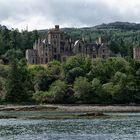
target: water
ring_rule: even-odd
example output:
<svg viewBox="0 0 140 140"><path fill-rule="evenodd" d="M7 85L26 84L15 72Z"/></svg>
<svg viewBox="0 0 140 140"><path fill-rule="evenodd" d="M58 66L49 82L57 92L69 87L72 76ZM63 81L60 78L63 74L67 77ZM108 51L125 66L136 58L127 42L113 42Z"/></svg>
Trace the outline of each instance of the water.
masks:
<svg viewBox="0 0 140 140"><path fill-rule="evenodd" d="M10 112L12 113L4 112L0 112L0 115L11 115L15 116L16 115L21 116L24 118L16 119L0 119L0 140L140 140L140 113L110 113L110 115L123 115L123 117L114 118L86 119L76 119L58 120L36 119L26 119L26 116L31 116L52 115L56 115L57 113L25 112ZM62 115L61 113L58 115Z"/></svg>

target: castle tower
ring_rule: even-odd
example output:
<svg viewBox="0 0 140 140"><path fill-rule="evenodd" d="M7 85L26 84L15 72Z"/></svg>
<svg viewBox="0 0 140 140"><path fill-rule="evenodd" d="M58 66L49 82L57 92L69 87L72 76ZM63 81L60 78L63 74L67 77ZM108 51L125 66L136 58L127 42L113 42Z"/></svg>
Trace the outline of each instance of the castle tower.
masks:
<svg viewBox="0 0 140 140"><path fill-rule="evenodd" d="M60 52L61 54L60 50L61 40L63 40L63 33L61 30L60 32L59 25L55 25L55 28L50 30L48 33L48 44L51 45L52 49L52 57L51 55L52 59L56 60L60 60Z"/></svg>
<svg viewBox="0 0 140 140"><path fill-rule="evenodd" d="M96 41L97 44L108 44L107 37L103 36L101 37L99 37Z"/></svg>

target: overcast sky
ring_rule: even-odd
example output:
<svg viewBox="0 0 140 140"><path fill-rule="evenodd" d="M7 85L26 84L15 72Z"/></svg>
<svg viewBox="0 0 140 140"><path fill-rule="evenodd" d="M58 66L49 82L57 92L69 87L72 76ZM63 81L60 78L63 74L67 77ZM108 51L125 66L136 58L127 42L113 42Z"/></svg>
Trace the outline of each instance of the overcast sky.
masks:
<svg viewBox="0 0 140 140"><path fill-rule="evenodd" d="M92 26L103 23L107 23L117 21L140 22L140 0L0 0L0 24L5 25L9 27L17 28L21 29L25 29L28 24L28 26L29 30L37 29L41 29L52 28L55 24L59 24L61 28L62 27L75 27Z"/></svg>

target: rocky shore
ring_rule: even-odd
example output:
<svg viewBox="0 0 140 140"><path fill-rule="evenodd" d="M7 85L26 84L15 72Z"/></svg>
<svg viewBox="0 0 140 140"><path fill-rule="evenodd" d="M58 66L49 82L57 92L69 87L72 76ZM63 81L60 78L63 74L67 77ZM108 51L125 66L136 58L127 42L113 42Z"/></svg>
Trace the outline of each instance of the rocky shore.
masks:
<svg viewBox="0 0 140 140"><path fill-rule="evenodd" d="M1 105L0 107L0 111L38 111L53 112L53 111L58 112L140 112L140 106L123 106L125 105L121 106L103 106L87 105L29 105L25 106L17 105Z"/></svg>

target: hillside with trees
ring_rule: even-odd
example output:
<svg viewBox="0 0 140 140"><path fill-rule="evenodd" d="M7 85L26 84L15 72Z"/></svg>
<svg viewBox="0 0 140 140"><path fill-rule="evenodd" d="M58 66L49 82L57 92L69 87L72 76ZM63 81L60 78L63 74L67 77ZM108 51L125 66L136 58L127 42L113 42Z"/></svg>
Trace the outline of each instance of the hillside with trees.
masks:
<svg viewBox="0 0 140 140"><path fill-rule="evenodd" d="M35 31L29 32L25 30L20 32L19 31L18 29L11 29L11 30L9 29L5 26L0 26L0 59L2 59L3 60L5 64L9 63L11 52L14 48L15 49L17 54L17 58L23 58L25 55L25 50L31 48L32 48L34 41L38 39L39 36L37 31Z"/></svg>
<svg viewBox="0 0 140 140"><path fill-rule="evenodd" d="M135 47L139 47L140 45L140 24L123 22L116 22L114 23L104 24L92 27L80 28L62 28L63 31L67 33L67 35L71 37L73 41L74 41L83 37L84 37L87 42L95 42L97 38L101 36L105 37L109 44L110 48L112 52L121 54L121 56L128 56L132 57L132 48ZM0 58L5 64L9 63L9 59L12 49L16 49L17 51L17 56L20 57L24 57L25 55L25 50L28 49L32 48L34 41L38 39L39 38L46 38L47 36L48 29L46 30L42 30L36 31L38 30L32 31L23 30L19 33L18 29L9 29L5 26L0 26Z"/></svg>

